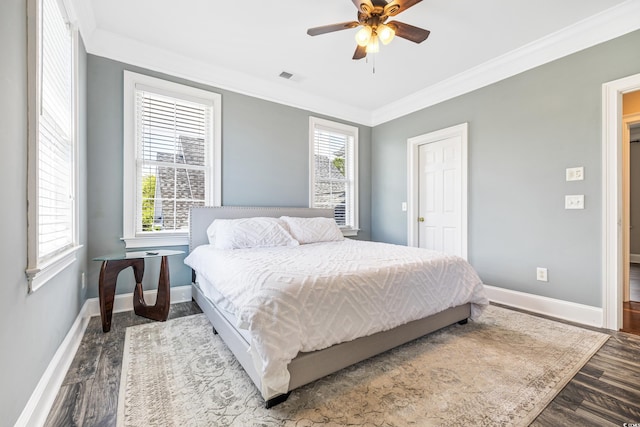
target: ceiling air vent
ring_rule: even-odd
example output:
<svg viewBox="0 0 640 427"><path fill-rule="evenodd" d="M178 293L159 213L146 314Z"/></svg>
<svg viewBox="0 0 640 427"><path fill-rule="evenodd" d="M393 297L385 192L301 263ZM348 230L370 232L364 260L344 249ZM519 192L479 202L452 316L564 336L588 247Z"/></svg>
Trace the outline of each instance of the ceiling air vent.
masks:
<svg viewBox="0 0 640 427"><path fill-rule="evenodd" d="M280 77L288 80L292 78L293 76L293 74L285 71L282 71L279 76Z"/></svg>

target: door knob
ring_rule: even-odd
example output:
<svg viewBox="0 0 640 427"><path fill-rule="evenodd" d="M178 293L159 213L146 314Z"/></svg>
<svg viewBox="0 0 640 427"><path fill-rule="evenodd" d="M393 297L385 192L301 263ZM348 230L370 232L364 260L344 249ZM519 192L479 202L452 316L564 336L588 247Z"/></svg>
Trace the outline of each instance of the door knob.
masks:
<svg viewBox="0 0 640 427"><path fill-rule="evenodd" d="M425 221L424 217L419 217L418 220L418 222L423 222Z"/></svg>

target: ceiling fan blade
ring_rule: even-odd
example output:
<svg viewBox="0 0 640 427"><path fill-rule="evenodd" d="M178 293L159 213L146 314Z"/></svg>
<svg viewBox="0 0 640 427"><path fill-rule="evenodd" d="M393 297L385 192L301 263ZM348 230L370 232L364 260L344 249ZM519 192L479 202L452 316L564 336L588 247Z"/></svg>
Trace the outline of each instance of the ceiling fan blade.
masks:
<svg viewBox="0 0 640 427"><path fill-rule="evenodd" d="M328 25L317 27L311 28L307 30L307 35L314 36L331 32L354 28L360 25L360 23L355 21L349 21L351 22L346 22Z"/></svg>
<svg viewBox="0 0 640 427"><path fill-rule="evenodd" d="M395 35L402 38L409 40L416 43L420 43L425 40L430 35L430 31L401 22L397 21L392 21L386 24L395 30Z"/></svg>
<svg viewBox="0 0 640 427"><path fill-rule="evenodd" d="M370 15L374 8L374 6L371 0L352 0L357 9L362 13L368 16Z"/></svg>
<svg viewBox="0 0 640 427"><path fill-rule="evenodd" d="M360 46L358 44L354 53L353 58L354 60L358 60L363 58L366 57L366 46Z"/></svg>
<svg viewBox="0 0 640 427"><path fill-rule="evenodd" d="M384 8L384 15L389 16L394 16L408 9L416 4L421 2L423 0L393 0L387 4Z"/></svg>

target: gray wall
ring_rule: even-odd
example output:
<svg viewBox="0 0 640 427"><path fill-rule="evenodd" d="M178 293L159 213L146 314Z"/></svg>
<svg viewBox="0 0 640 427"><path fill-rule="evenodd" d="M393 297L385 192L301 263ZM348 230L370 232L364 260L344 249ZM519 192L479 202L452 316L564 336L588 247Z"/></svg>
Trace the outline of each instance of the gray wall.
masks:
<svg viewBox="0 0 640 427"><path fill-rule="evenodd" d="M222 94L222 204L230 206L308 206L308 129L311 112L172 77L93 55L88 55L88 165L90 172L88 179L88 225L92 235L89 244L89 257L125 250L121 240L122 232L123 70L128 70L213 91ZM370 239L370 197L371 128L359 125L360 228L359 238ZM171 286L188 285L191 281L191 272L182 262L185 257L170 257ZM96 297L100 263L89 264L89 297ZM126 270L119 278L117 293L131 293L132 272ZM144 282L145 289L154 289L157 285L157 266L148 266ZM186 246L175 249L187 250Z"/></svg>
<svg viewBox="0 0 640 427"><path fill-rule="evenodd" d="M2 237L0 244L0 270L2 281L0 288L0 383L0 426L12 426L18 418L52 358L78 315L84 299L79 278L86 265L86 247L80 251L76 262L33 294L27 295L26 266L27 239L26 204L27 182L27 59L26 0L7 0L0 2L0 44L3 50L0 65L0 132L2 148L0 159L0 182L3 182L1 215ZM80 177L80 243L86 245L86 169L84 159L86 155L86 54L82 53L80 59Z"/></svg>
<svg viewBox="0 0 640 427"><path fill-rule="evenodd" d="M400 207L406 199L406 143L408 138L465 122L469 122L469 168L468 191L469 259L486 284L597 307L601 307L601 220L602 201L601 168L601 87L603 83L640 72L640 30L622 37L561 59L465 95L375 127L372 140L372 240L406 244L407 217ZM584 194L586 209L577 211L564 210L564 194ZM565 182L565 167L585 166L585 181ZM535 272L537 266L548 268L549 283L537 282Z"/></svg>

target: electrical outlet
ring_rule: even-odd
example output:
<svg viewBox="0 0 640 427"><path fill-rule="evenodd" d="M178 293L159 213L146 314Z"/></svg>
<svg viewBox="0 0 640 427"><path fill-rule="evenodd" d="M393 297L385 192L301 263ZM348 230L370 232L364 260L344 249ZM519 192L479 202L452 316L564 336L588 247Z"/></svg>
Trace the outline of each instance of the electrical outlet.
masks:
<svg viewBox="0 0 640 427"><path fill-rule="evenodd" d="M584 195L566 195L565 198L565 209L584 209Z"/></svg>
<svg viewBox="0 0 640 427"><path fill-rule="evenodd" d="M538 267L537 269L536 276L537 280L540 281L547 282L548 280L547 272L547 268Z"/></svg>

